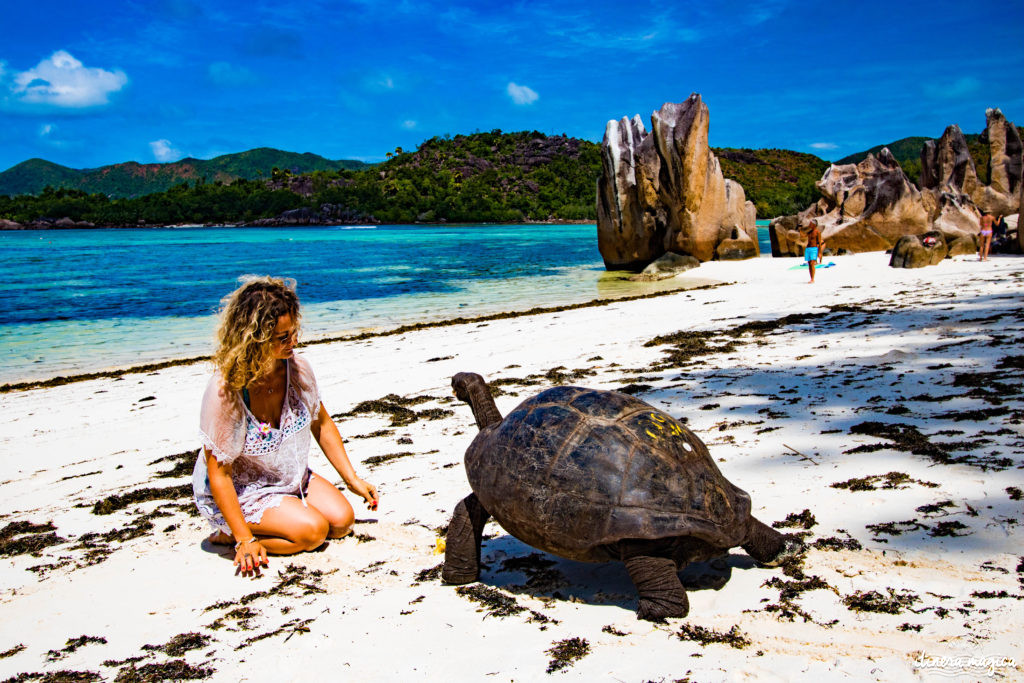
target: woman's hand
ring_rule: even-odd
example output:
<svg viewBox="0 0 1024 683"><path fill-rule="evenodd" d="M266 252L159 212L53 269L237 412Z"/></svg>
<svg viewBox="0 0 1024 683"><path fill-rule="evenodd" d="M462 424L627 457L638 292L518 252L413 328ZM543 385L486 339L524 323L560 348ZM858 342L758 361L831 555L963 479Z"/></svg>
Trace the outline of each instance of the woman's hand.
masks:
<svg viewBox="0 0 1024 683"><path fill-rule="evenodd" d="M242 542L237 545L234 563L238 568L238 572L244 576L260 576L260 567L268 567L268 559L266 550L258 540L254 538L246 542Z"/></svg>
<svg viewBox="0 0 1024 683"><path fill-rule="evenodd" d="M348 489L353 493L362 497L366 502L369 509L376 510L378 503L378 496L376 488L371 484L358 477L354 477L347 485Z"/></svg>

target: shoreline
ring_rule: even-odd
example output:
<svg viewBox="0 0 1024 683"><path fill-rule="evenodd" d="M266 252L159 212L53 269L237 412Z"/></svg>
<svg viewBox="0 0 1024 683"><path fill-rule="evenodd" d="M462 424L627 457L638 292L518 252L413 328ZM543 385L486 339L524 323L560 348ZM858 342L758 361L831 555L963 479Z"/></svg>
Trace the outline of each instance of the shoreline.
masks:
<svg viewBox="0 0 1024 683"><path fill-rule="evenodd" d="M539 307L518 311L507 311L467 317L459 317L427 322L408 323L384 330L370 330L350 335L330 336L302 342L297 348L303 348L330 343L356 341L396 335L426 329L523 317L613 304L619 302L666 296L685 291L708 289L733 284L724 282L690 287L682 286L678 288L644 294L605 299L596 299L585 302L547 307ZM115 378L173 367L191 365L209 360L209 356L193 356L182 358L174 358L158 362L70 375L61 375L45 379L6 383L0 386L0 395L8 393L60 386L97 379Z"/></svg>

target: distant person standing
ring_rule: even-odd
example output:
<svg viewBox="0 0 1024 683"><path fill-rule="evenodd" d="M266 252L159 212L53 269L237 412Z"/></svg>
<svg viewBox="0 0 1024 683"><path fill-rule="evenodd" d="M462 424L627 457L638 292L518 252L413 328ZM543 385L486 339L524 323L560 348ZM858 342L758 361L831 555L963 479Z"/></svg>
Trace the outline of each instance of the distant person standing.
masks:
<svg viewBox="0 0 1024 683"><path fill-rule="evenodd" d="M993 231L993 225L995 221L995 217L990 213L986 212L981 217L980 243L979 248L979 260L984 261L988 260L988 256L991 244Z"/></svg>
<svg viewBox="0 0 1024 683"><path fill-rule="evenodd" d="M997 215L994 221L993 226L992 248L998 251L1007 251L1007 241L1008 225L1003 215Z"/></svg>
<svg viewBox="0 0 1024 683"><path fill-rule="evenodd" d="M805 259L808 265L810 277L810 283L814 283L815 279L815 267L819 259L819 252L823 249L824 241L820 230L816 221L812 219L807 228L807 244L805 248Z"/></svg>

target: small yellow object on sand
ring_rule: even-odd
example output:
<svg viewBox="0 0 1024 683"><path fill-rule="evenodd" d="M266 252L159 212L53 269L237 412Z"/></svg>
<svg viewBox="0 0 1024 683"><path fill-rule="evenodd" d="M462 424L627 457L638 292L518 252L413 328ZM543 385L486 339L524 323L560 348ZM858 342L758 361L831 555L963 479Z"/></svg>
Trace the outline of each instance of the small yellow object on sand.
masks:
<svg viewBox="0 0 1024 683"><path fill-rule="evenodd" d="M436 540L436 545L434 550L434 554L443 554L446 549L446 540L439 536Z"/></svg>

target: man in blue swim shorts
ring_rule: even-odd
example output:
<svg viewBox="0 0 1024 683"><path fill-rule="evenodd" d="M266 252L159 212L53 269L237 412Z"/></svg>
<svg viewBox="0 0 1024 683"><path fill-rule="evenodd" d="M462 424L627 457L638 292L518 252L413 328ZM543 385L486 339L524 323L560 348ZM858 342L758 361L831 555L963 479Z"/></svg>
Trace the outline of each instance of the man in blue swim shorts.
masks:
<svg viewBox="0 0 1024 683"><path fill-rule="evenodd" d="M809 268L810 278L810 283L814 283L815 275L815 267L819 259L819 253L824 245L822 234L815 220L811 219L807 228L807 242L804 255Z"/></svg>

